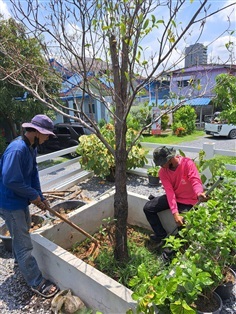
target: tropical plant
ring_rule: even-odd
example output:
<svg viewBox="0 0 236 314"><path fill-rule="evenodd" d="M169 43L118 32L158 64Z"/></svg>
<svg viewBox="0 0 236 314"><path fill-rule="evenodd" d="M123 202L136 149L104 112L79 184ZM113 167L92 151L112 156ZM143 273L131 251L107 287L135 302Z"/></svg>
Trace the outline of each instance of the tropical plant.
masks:
<svg viewBox="0 0 236 314"><path fill-rule="evenodd" d="M229 123L236 124L236 77L232 75L227 73L228 74L219 74L216 78L216 85L214 89L215 95L213 102L214 102L215 106L219 106L223 109L220 116L224 119Z"/></svg>
<svg viewBox="0 0 236 314"><path fill-rule="evenodd" d="M139 127L140 128L136 130L138 130L142 128L151 123L151 109L148 105L148 103L143 104L138 106L133 106L130 111L130 116L133 117L134 120L138 122ZM132 126L133 125L129 126L132 127Z"/></svg>
<svg viewBox="0 0 236 314"><path fill-rule="evenodd" d="M85 135L80 137L80 142L76 150L76 151L81 157L80 162L83 168L85 169L94 171L95 174L105 178L111 174L115 175L115 166L116 166L114 157L111 153L107 148L95 134ZM129 152L126 165L126 170L138 167L143 167L147 161L146 157L147 151L141 146L139 140L131 149ZM100 129L101 133L109 144L115 149L115 127L111 124L106 124ZM137 133L138 132L134 130L130 129L127 131L126 138L127 146L131 145L132 142Z"/></svg>
<svg viewBox="0 0 236 314"><path fill-rule="evenodd" d="M146 269L141 265L138 274L131 280L131 284L134 288L133 298L138 301L137 313L152 313L156 305L162 313L186 313L191 314L196 312L196 302L199 296L204 295L207 299L211 296L216 288L221 284L224 279L225 270L235 262L235 256L236 236L235 238L236 226L235 216L236 210L235 206L236 198L236 186L227 181L222 184L220 188L216 188L212 194L212 199L207 202L196 207L185 214L185 227L179 232L177 237L171 236L166 240L165 246L174 251L176 255L164 271L154 277L150 277Z"/></svg>
<svg viewBox="0 0 236 314"><path fill-rule="evenodd" d="M164 131L167 129L169 121L169 116L166 114L164 114L161 119L161 130Z"/></svg>
<svg viewBox="0 0 236 314"><path fill-rule="evenodd" d="M158 177L159 169L160 171L160 166L154 166L147 169L147 174L154 177Z"/></svg>
<svg viewBox="0 0 236 314"><path fill-rule="evenodd" d="M174 118L174 122L172 126L173 134L175 134L178 136L182 136L187 134L191 134L194 132L195 128L196 117L197 117L196 113L193 107L189 106L183 106L176 111L173 116Z"/></svg>
<svg viewBox="0 0 236 314"><path fill-rule="evenodd" d="M37 77L31 79L44 81L43 85L46 91L55 95L61 86L61 78L53 72L52 69L49 69L48 64L44 58L42 52L40 41L35 38L31 38L27 37L27 32L23 25L16 22L13 18L6 20L0 20L0 42L7 41L8 47L15 54L19 53L23 59L21 65L23 69L25 62L31 62L36 67L41 69ZM12 138L14 138L21 133L21 124L26 121L30 121L34 115L44 113L54 118L55 116L54 112L42 104L43 100L39 100L33 97L31 93L26 91L23 87L18 86L10 81L0 80L0 115L5 121L12 133ZM0 56L0 66L7 71L14 71L13 69L16 63L16 58L4 58L4 50L1 49ZM22 79L27 80L28 74L22 75ZM36 82L32 82L33 86ZM26 94L26 98L22 96Z"/></svg>

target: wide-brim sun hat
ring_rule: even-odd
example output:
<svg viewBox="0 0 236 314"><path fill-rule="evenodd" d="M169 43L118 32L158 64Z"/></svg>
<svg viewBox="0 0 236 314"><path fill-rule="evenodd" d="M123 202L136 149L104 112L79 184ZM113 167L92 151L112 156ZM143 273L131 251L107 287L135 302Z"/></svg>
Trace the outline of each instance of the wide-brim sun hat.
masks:
<svg viewBox="0 0 236 314"><path fill-rule="evenodd" d="M176 152L177 151L173 149L175 148L168 148L165 146L161 147L159 147L154 150L153 155L153 160L156 166L161 166L168 162L169 160L175 156Z"/></svg>
<svg viewBox="0 0 236 314"><path fill-rule="evenodd" d="M39 114L32 118L31 122L29 123L23 123L22 126L24 128L33 128L35 129L42 134L53 135L55 138L56 136L53 132L53 130L54 126L52 121L48 116L41 114L41 115Z"/></svg>

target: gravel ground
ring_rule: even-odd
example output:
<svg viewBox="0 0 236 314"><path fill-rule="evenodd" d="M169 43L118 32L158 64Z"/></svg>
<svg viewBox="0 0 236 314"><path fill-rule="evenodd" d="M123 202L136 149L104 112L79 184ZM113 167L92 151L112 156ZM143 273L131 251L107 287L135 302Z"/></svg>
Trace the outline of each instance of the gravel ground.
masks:
<svg viewBox="0 0 236 314"><path fill-rule="evenodd" d="M13 314L30 313L47 314L51 313L50 306L52 300L46 300L41 297L34 295L24 281L17 267L14 267L14 262L10 253L6 251L2 243L0 241L0 314ZM83 192L85 196L91 199L96 199L109 189L114 187L114 184L100 179L96 177L94 177L78 184L78 186ZM163 190L162 187L154 187L149 185L147 178L141 177L134 175L128 175L128 182L127 187L128 191L134 192L147 197L151 194L155 196L162 194ZM234 288L233 294L231 299L224 303L223 307L222 314L236 314L236 288Z"/></svg>

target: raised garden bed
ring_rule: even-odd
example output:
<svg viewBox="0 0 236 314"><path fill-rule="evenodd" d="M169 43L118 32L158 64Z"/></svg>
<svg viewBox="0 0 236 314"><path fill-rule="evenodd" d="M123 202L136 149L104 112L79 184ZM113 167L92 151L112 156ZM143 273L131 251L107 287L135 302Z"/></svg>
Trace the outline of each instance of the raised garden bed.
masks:
<svg viewBox="0 0 236 314"><path fill-rule="evenodd" d="M87 239L84 235L80 233L64 222L61 222L55 225L47 226L42 228L40 233L35 233L31 236L34 242L34 254L40 267L45 275L58 284L61 289L72 289L74 295L79 296L89 309L99 310L103 313L124 313L130 308L136 308L136 302L131 298L132 291L116 281L84 262L67 251L70 248L76 243ZM113 216L114 194L114 189L101 196L99 201L94 201L79 208L69 215L70 220L91 234L95 233L103 223L103 220ZM142 209L148 198L134 193L128 193L129 212L128 223L132 225L136 225L151 230ZM170 231L173 230L173 223L175 225L171 212L168 220L166 221Z"/></svg>

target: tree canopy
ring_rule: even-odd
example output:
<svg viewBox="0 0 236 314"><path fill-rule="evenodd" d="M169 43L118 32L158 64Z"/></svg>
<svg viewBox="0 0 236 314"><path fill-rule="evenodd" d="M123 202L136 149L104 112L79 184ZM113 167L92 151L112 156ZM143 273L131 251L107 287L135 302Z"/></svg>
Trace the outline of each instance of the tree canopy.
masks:
<svg viewBox="0 0 236 314"><path fill-rule="evenodd" d="M219 106L223 109L221 116L228 121L228 122L236 125L236 77L230 74L221 74L216 77L216 85L214 89L216 96L214 99L214 103Z"/></svg>
<svg viewBox="0 0 236 314"><path fill-rule="evenodd" d="M27 32L25 27L21 23L17 23L14 19L7 19L9 20L0 19L0 40L1 44L0 57L0 66L2 70L0 73L0 115L9 126L13 137L15 137L20 134L22 122L31 120L32 116L41 113L45 113L52 117L54 116L54 113L45 106L36 98L33 98L29 91L26 93L25 84L35 89L34 80L41 80L41 83L47 91L51 91L55 97L58 93L59 87L62 85L57 74L56 76L49 67L49 65L43 55L43 52L39 41L35 38L27 36ZM30 66L31 71L27 70ZM17 77L18 82L14 81ZM4 80L7 75L8 79ZM33 71L36 74L33 76Z"/></svg>

